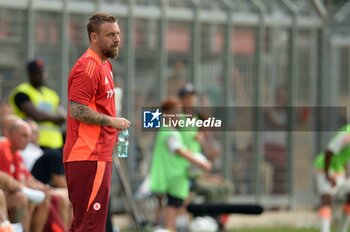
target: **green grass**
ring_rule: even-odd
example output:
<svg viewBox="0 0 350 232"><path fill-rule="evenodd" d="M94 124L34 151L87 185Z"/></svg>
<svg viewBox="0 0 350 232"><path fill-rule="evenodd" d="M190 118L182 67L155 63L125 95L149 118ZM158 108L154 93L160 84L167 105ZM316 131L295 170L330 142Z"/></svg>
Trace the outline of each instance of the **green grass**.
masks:
<svg viewBox="0 0 350 232"><path fill-rule="evenodd" d="M228 232L319 232L319 229L313 228L291 228L281 227L277 228L276 227L272 228L258 228L242 229L238 229L228 230ZM122 232L132 232L137 230L122 230Z"/></svg>
<svg viewBox="0 0 350 232"><path fill-rule="evenodd" d="M285 228L282 227L278 228L258 228L244 229L240 229L230 230L230 232L319 232L319 229L313 228Z"/></svg>

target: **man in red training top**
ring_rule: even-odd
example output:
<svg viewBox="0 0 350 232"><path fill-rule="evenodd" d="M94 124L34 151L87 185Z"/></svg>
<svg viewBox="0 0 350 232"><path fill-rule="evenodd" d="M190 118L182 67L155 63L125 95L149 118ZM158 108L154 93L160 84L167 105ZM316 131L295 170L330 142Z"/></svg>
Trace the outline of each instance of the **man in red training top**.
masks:
<svg viewBox="0 0 350 232"><path fill-rule="evenodd" d="M87 28L90 44L88 49L76 62L70 73L68 83L68 98L69 102L67 122L67 132L63 159L67 181L69 195L73 208L73 219L70 232L98 232L105 231L105 225L108 207L110 188L112 165L112 154L118 130L123 130L129 128L130 122L124 118L117 118L114 97L114 83L111 64L107 58L116 58L119 52L118 48L120 41L120 30L116 18L110 14L102 13L95 13L89 19Z"/></svg>

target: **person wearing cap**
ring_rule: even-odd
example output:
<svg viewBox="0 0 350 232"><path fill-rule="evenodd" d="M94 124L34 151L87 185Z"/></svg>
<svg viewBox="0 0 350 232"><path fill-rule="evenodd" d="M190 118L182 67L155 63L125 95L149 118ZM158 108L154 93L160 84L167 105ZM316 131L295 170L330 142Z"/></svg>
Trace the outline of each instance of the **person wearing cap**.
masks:
<svg viewBox="0 0 350 232"><path fill-rule="evenodd" d="M185 114L192 115L192 117L198 117L197 113L193 111L193 107L195 106L197 100L196 91L194 87L191 83L186 83L185 85L178 90L178 97L180 100L182 105L183 113ZM184 138L185 144L189 150L193 151L191 152L201 153L201 145L198 139L198 136L200 136L199 128L192 128L191 130L185 129L181 129L180 127L180 131L183 138Z"/></svg>
<svg viewBox="0 0 350 232"><path fill-rule="evenodd" d="M181 101L185 111L190 110L188 109L192 108L196 101L196 91L192 83L186 83L185 85L178 90L178 96Z"/></svg>
<svg viewBox="0 0 350 232"><path fill-rule="evenodd" d="M13 109L14 113L24 119L26 118L30 118L39 123L39 138L38 143L43 148L55 149L63 147L63 138L60 126L66 121L66 113L60 105L60 99L54 90L45 85L45 62L41 59L35 59L27 62L27 69L29 80L29 82L23 83L15 88L10 95L9 100L10 105Z"/></svg>
<svg viewBox="0 0 350 232"><path fill-rule="evenodd" d="M192 179L193 185L191 190L204 196L208 202L222 202L226 201L233 190L233 185L230 181L226 180L220 176L210 173L202 173L195 169L193 169L189 173ZM182 137L185 145L189 150L195 154L204 154L207 159L214 164L215 159L221 154L221 150L217 144L217 142L211 132L207 130L203 130L203 128L194 127L192 128L179 128ZM208 117L202 113L195 109L197 102L197 92L192 83L188 83L178 90L178 98L181 100L183 116L193 117L199 119L204 120Z"/></svg>

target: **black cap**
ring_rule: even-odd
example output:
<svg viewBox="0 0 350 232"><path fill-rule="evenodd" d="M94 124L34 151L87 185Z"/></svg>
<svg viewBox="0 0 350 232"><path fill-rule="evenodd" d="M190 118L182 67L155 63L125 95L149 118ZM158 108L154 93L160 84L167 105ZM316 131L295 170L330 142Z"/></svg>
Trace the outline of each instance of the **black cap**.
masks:
<svg viewBox="0 0 350 232"><path fill-rule="evenodd" d="M43 59L38 58L33 60L32 60L27 63L27 69L29 73L40 71L42 71L44 69L45 63Z"/></svg>
<svg viewBox="0 0 350 232"><path fill-rule="evenodd" d="M178 94L179 97L183 97L190 94L195 94L196 92L195 88L194 88L193 84L189 83L185 84L182 88L179 89Z"/></svg>

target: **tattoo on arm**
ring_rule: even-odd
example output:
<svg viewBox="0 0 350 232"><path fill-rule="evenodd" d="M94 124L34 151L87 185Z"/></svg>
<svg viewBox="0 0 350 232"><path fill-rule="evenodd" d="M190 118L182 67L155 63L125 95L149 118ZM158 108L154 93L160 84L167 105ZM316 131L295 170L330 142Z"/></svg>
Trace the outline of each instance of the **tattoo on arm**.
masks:
<svg viewBox="0 0 350 232"><path fill-rule="evenodd" d="M70 101L69 108L70 106L70 116L79 121L89 124L96 125L100 125L104 126L108 125L109 121L110 121L108 116L96 112L87 106L73 101Z"/></svg>

